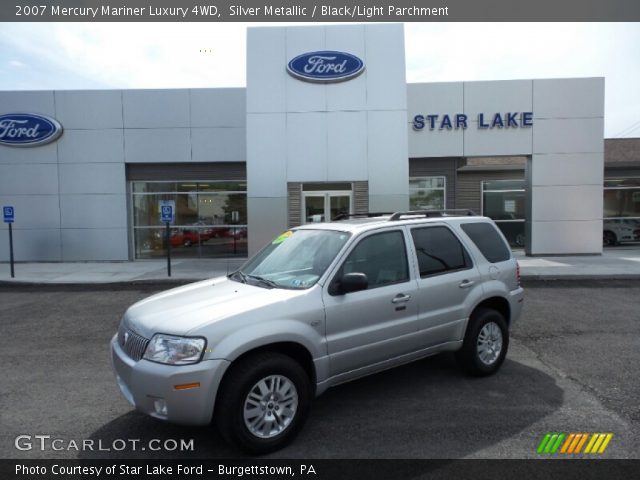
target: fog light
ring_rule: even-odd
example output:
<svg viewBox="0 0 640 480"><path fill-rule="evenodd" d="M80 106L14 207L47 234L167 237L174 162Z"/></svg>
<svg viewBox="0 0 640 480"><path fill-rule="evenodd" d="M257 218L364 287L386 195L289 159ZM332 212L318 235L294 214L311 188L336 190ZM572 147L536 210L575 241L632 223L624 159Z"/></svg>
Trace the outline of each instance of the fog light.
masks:
<svg viewBox="0 0 640 480"><path fill-rule="evenodd" d="M154 409L156 414L166 417L168 414L168 410L167 405L164 399L155 399L154 402Z"/></svg>

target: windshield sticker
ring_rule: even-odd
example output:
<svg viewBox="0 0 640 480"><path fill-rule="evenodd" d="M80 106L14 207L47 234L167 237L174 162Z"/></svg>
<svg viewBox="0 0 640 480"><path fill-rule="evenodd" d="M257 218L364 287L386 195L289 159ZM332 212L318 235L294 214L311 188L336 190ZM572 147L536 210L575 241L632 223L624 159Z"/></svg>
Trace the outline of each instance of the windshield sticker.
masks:
<svg viewBox="0 0 640 480"><path fill-rule="evenodd" d="M290 230L285 232L280 235L275 239L272 242L273 245L279 244L283 242L292 235L293 235L293 231Z"/></svg>

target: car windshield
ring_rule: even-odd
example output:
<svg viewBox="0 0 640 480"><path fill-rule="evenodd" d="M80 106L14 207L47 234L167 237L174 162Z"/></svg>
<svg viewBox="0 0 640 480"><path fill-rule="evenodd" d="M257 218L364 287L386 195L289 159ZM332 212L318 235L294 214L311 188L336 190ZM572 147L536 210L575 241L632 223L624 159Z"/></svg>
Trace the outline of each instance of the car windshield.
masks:
<svg viewBox="0 0 640 480"><path fill-rule="evenodd" d="M238 270L228 277L232 280L268 288L307 289L315 284L348 240L350 234L346 232L329 230L289 230L280 235Z"/></svg>

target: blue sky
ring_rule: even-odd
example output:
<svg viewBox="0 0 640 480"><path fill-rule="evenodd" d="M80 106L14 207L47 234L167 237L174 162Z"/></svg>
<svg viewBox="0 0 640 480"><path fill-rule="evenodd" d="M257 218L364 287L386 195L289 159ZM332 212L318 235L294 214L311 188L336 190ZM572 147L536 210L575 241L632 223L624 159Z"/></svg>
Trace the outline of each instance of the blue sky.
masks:
<svg viewBox="0 0 640 480"><path fill-rule="evenodd" d="M0 23L0 90L98 89L109 88L165 88L245 86L245 51L247 26L259 24L219 23ZM634 23L462 23L407 23L405 27L407 82L420 82L605 76L605 137L640 137L640 23Z"/></svg>

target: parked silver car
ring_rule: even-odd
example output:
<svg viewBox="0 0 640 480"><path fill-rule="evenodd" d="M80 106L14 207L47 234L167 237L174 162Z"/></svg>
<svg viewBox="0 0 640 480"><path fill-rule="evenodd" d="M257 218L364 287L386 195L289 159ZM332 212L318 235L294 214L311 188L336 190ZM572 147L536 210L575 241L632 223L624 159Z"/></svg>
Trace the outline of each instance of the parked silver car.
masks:
<svg viewBox="0 0 640 480"><path fill-rule="evenodd" d="M111 343L113 366L122 395L137 409L156 418L188 425L203 425L215 422L224 439L249 452L262 453L278 449L291 440L303 425L312 399L332 386L443 351L455 351L460 364L473 376L496 373L506 357L510 328L522 313L523 291L519 283L519 268L502 234L488 218L441 211L421 211L302 226L282 233L229 277L216 278L169 290L138 302L127 310Z"/></svg>

